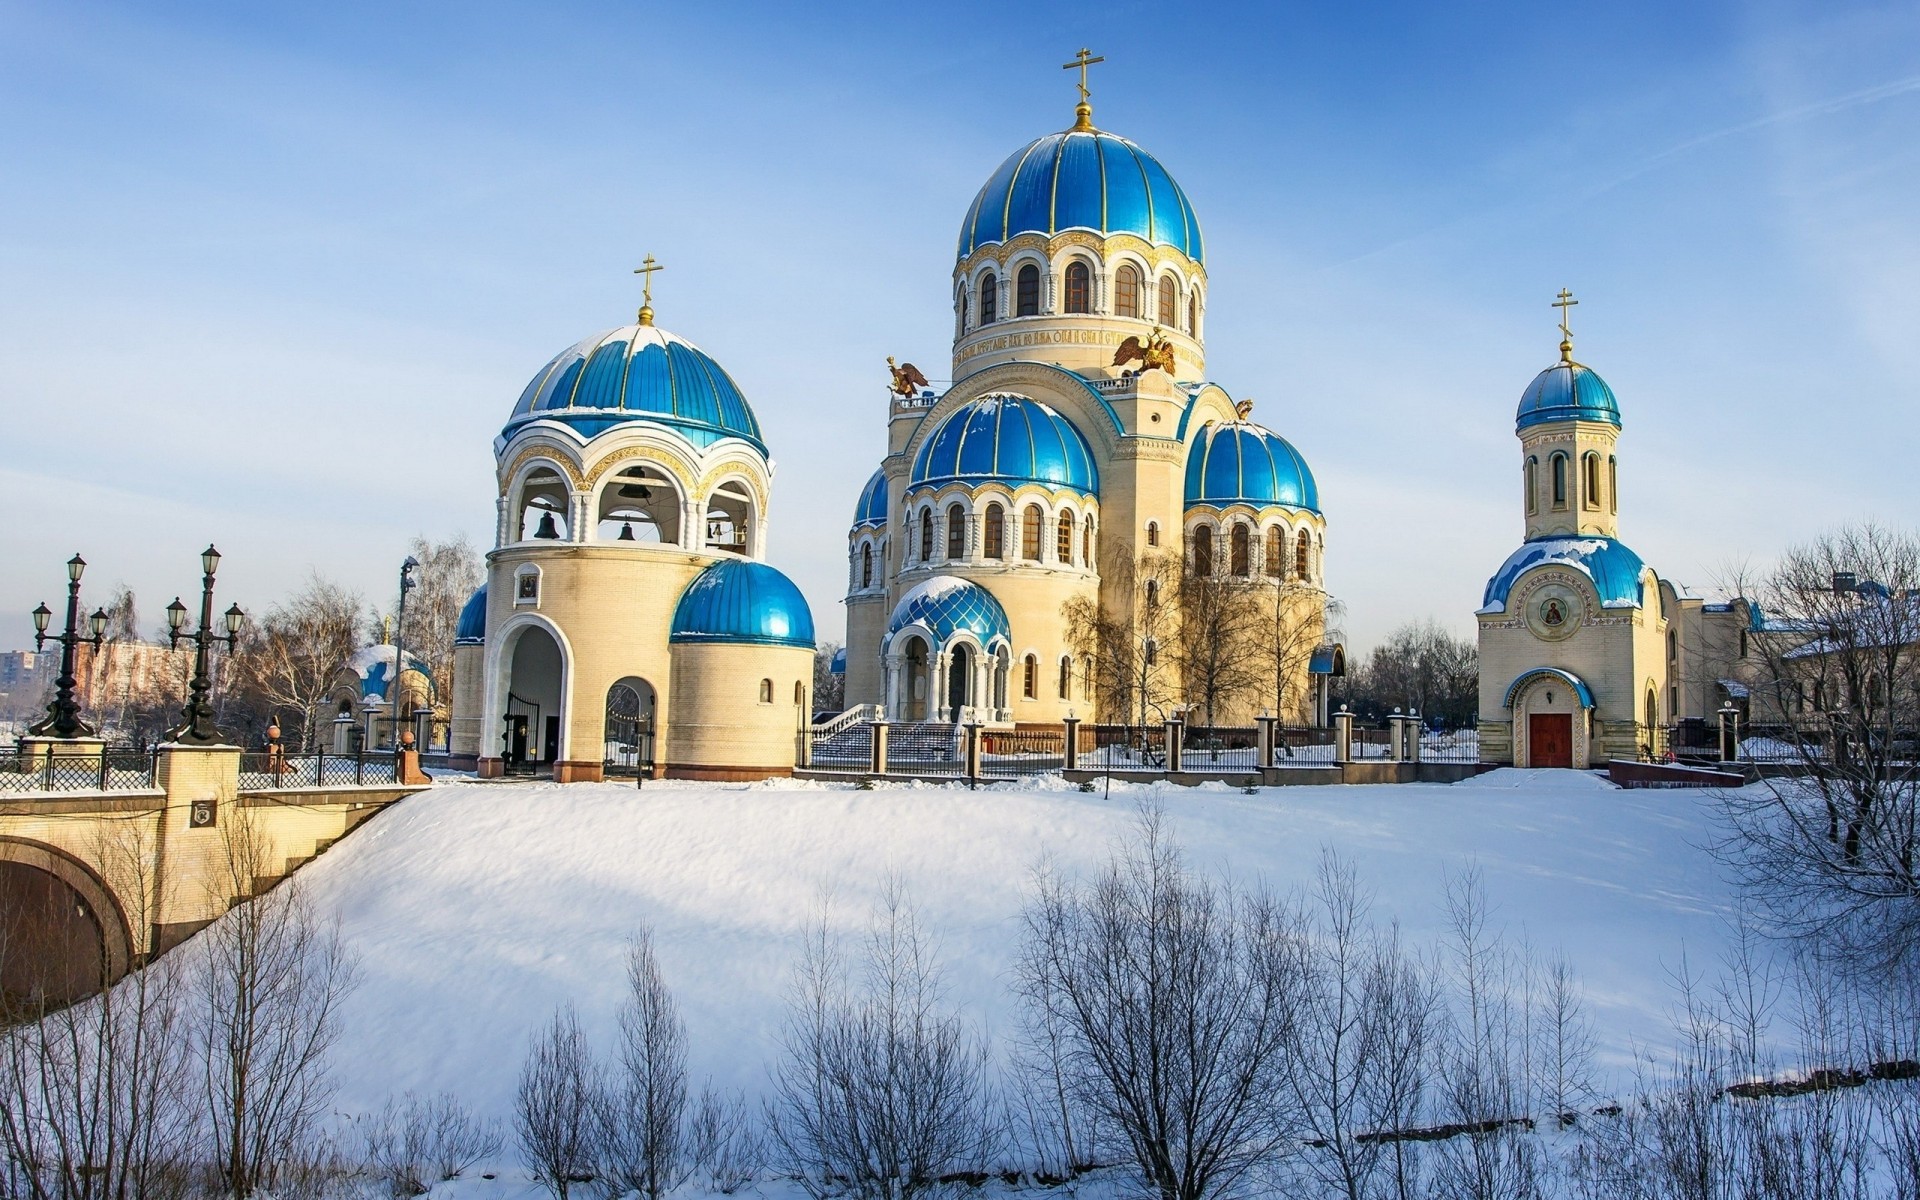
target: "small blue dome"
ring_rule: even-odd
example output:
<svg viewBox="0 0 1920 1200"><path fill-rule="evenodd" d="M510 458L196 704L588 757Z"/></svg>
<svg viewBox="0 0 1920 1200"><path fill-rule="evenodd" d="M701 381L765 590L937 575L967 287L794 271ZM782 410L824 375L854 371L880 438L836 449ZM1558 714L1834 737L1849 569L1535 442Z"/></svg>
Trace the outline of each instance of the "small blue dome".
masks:
<svg viewBox="0 0 1920 1200"><path fill-rule="evenodd" d="M1518 404L1517 430L1551 421L1582 420L1609 423L1618 428L1621 424L1619 409L1614 395L1605 381L1588 367L1566 360L1543 370L1530 384Z"/></svg>
<svg viewBox="0 0 1920 1200"><path fill-rule="evenodd" d="M938 575L921 582L903 596L891 614L888 627L889 637L911 624L922 624L932 632L938 649L957 631L968 631L984 646L1010 642L1010 623L1000 602L982 586L950 575Z"/></svg>
<svg viewBox="0 0 1920 1200"><path fill-rule="evenodd" d="M488 589L483 583L472 595L461 610L456 627L455 644L482 644L485 638L486 613Z"/></svg>
<svg viewBox="0 0 1920 1200"><path fill-rule="evenodd" d="M972 485L998 481L1014 487L1030 482L1096 496L1100 482L1089 444L1073 423L1044 403L1020 395L998 394L980 398L948 415L920 447L912 464L908 487L960 481Z"/></svg>
<svg viewBox="0 0 1920 1200"><path fill-rule="evenodd" d="M1254 423L1238 421L1204 426L1189 449L1185 482L1185 505L1223 508L1239 503L1258 508L1279 505L1319 513L1316 481L1304 459L1283 437Z"/></svg>
<svg viewBox="0 0 1920 1200"><path fill-rule="evenodd" d="M1132 233L1151 243L1173 247L1197 262L1205 261L1199 223L1181 188L1153 156L1128 140L1103 131L1076 129L1042 136L1007 158L982 188L968 212L958 242L958 257L964 259L982 245L1003 242L1023 233L1051 234L1080 227L1105 234Z"/></svg>
<svg viewBox="0 0 1920 1200"><path fill-rule="evenodd" d="M703 447L727 437L744 438L765 454L757 419L734 381L711 357L684 340L652 325L631 325L585 339L552 359L531 381L516 404L502 435L509 438L518 426L537 419L560 420L589 437L626 422L641 421L665 426Z"/></svg>
<svg viewBox="0 0 1920 1200"><path fill-rule="evenodd" d="M1537 567L1552 564L1567 566L1590 577L1605 608L1635 608L1644 605L1643 575L1645 563L1633 550L1614 538L1554 536L1530 540L1514 551L1487 584L1480 613L1504 611L1512 588L1524 574Z"/></svg>
<svg viewBox="0 0 1920 1200"><path fill-rule="evenodd" d="M864 486L857 503L854 524L856 528L886 524L888 513L887 482L883 471L876 471Z"/></svg>
<svg viewBox="0 0 1920 1200"><path fill-rule="evenodd" d="M796 585L781 572L765 564L743 559L728 559L710 565L685 588L676 607L670 629L670 643L764 644L813 648L814 628L808 605Z"/></svg>

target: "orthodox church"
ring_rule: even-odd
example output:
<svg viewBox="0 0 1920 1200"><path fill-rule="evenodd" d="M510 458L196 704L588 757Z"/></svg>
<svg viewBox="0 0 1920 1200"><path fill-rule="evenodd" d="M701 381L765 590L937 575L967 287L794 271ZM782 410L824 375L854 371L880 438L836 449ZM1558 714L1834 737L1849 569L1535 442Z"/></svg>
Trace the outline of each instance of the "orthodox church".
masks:
<svg viewBox="0 0 1920 1200"><path fill-rule="evenodd" d="M1338 656L1314 652L1324 627L1325 522L1311 469L1287 439L1250 419L1251 407L1205 376L1208 275L1201 226L1183 189L1149 151L1093 124L1082 53L1080 99L1071 128L1039 137L1011 153L965 208L950 283L954 318L950 387L935 392L912 365L896 367L886 455L859 495L849 536L845 701L880 708L893 721L1057 722L1071 714L1110 721L1134 718L1144 695L1108 696L1110 674L1073 636L1067 614L1079 608L1136 630L1146 663L1167 674L1155 721L1186 699L1172 648L1154 645L1152 612L1174 602L1148 563L1162 558L1201 576L1243 581L1309 651L1275 666L1261 698L1215 718L1246 723L1264 706L1295 722L1325 720L1325 678Z"/></svg>

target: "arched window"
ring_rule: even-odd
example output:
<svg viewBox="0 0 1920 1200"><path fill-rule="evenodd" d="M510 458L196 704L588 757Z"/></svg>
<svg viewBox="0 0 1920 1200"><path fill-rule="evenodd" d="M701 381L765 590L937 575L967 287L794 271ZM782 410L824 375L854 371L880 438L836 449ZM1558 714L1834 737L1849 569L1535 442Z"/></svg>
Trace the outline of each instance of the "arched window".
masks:
<svg viewBox="0 0 1920 1200"><path fill-rule="evenodd" d="M1081 565L1091 568L1095 562L1094 551L1094 524L1090 516L1083 525Z"/></svg>
<svg viewBox="0 0 1920 1200"><path fill-rule="evenodd" d="M1044 515L1042 509L1036 504L1029 504L1023 512L1021 535L1022 541L1022 557L1028 561L1038 562L1041 558L1042 530Z"/></svg>
<svg viewBox="0 0 1920 1200"><path fill-rule="evenodd" d="M1158 580L1148 579L1145 586L1145 594L1146 606L1150 609L1157 607L1159 600L1159 584Z"/></svg>
<svg viewBox="0 0 1920 1200"><path fill-rule="evenodd" d="M1529 455L1526 460L1523 473L1524 501L1526 513L1531 514L1537 512L1538 470L1537 457Z"/></svg>
<svg viewBox="0 0 1920 1200"><path fill-rule="evenodd" d="M1200 525L1194 529L1192 567L1195 576L1208 577L1213 574L1214 531L1210 525Z"/></svg>
<svg viewBox="0 0 1920 1200"><path fill-rule="evenodd" d="M980 322L983 326L995 322L997 318L997 285L995 277L991 272L982 278L980 285Z"/></svg>
<svg viewBox="0 0 1920 1200"><path fill-rule="evenodd" d="M1310 575L1311 538L1307 531L1303 529L1296 540L1294 573L1296 578L1303 582L1309 581Z"/></svg>
<svg viewBox="0 0 1920 1200"><path fill-rule="evenodd" d="M873 548L871 543L862 545L861 556L861 564L860 587L865 588L871 587L873 582Z"/></svg>
<svg viewBox="0 0 1920 1200"><path fill-rule="evenodd" d="M983 556L988 559L998 560L1004 557L1004 510L999 503L990 503L985 512Z"/></svg>
<svg viewBox="0 0 1920 1200"><path fill-rule="evenodd" d="M1016 316L1032 316L1040 314L1040 272L1036 265L1030 263L1021 267L1017 273L1016 296Z"/></svg>
<svg viewBox="0 0 1920 1200"><path fill-rule="evenodd" d="M1278 526L1268 528L1266 536L1264 562L1265 574L1274 578L1283 578L1285 568L1284 557L1284 543L1285 535Z"/></svg>
<svg viewBox="0 0 1920 1200"><path fill-rule="evenodd" d="M1567 458L1565 454L1556 453L1551 457L1552 503L1556 508L1565 508L1567 501Z"/></svg>
<svg viewBox="0 0 1920 1200"><path fill-rule="evenodd" d="M1023 660L1023 685L1022 694L1025 699L1037 699L1037 659L1035 655L1029 654Z"/></svg>
<svg viewBox="0 0 1920 1200"><path fill-rule="evenodd" d="M1650 729L1658 726L1658 716L1657 693L1649 687L1645 699L1645 723Z"/></svg>
<svg viewBox="0 0 1920 1200"><path fill-rule="evenodd" d="M1618 510L1617 458L1609 455L1608 462L1608 483L1607 488L1610 512L1617 514Z"/></svg>
<svg viewBox="0 0 1920 1200"><path fill-rule="evenodd" d="M1177 298L1178 285L1176 277L1171 274L1165 274L1160 281L1158 291L1158 324L1170 329L1177 327L1178 296Z"/></svg>
<svg viewBox="0 0 1920 1200"><path fill-rule="evenodd" d="M1083 261L1075 260L1068 265L1065 274L1065 311L1069 313L1089 313L1091 308L1091 278L1089 269Z"/></svg>
<svg viewBox="0 0 1920 1200"><path fill-rule="evenodd" d="M1074 539L1074 515L1069 511L1062 511L1058 520L1056 546L1056 559L1062 565L1071 565Z"/></svg>
<svg viewBox="0 0 1920 1200"><path fill-rule="evenodd" d="M1148 547L1156 547L1160 544L1159 539L1160 530L1157 522L1149 521L1146 526L1146 539Z"/></svg>
<svg viewBox="0 0 1920 1200"><path fill-rule="evenodd" d="M1073 669L1071 656L1063 655L1059 662L1058 685L1058 699L1070 701Z"/></svg>
<svg viewBox="0 0 1920 1200"><path fill-rule="evenodd" d="M962 506L956 503L950 506L947 511L946 556L949 560L958 560L965 557L965 545L966 523L965 512Z"/></svg>
<svg viewBox="0 0 1920 1200"><path fill-rule="evenodd" d="M1678 655L1677 631L1670 631L1667 638L1667 660L1670 665L1677 663Z"/></svg>
<svg viewBox="0 0 1920 1200"><path fill-rule="evenodd" d="M1144 656L1146 665L1154 665L1157 660L1157 641L1150 637L1144 644Z"/></svg>
<svg viewBox="0 0 1920 1200"><path fill-rule="evenodd" d="M1140 303L1141 277L1139 271L1130 264L1122 264L1115 275L1114 313L1118 316L1137 318L1140 314Z"/></svg>
<svg viewBox="0 0 1920 1200"><path fill-rule="evenodd" d="M1590 452L1583 457L1584 490L1583 503L1587 509L1600 509L1600 463L1598 455Z"/></svg>
<svg viewBox="0 0 1920 1200"><path fill-rule="evenodd" d="M794 687L794 701L795 705L804 709L806 698L806 688L804 683L800 681L796 681Z"/></svg>
<svg viewBox="0 0 1920 1200"><path fill-rule="evenodd" d="M1196 337L1198 336L1197 319L1197 295L1190 295L1187 308L1187 332Z"/></svg>
<svg viewBox="0 0 1920 1200"><path fill-rule="evenodd" d="M1233 576L1244 578L1251 574L1250 550L1250 529L1245 523L1235 523L1230 536L1230 571Z"/></svg>
<svg viewBox="0 0 1920 1200"><path fill-rule="evenodd" d="M970 328L970 295L968 290L963 284L960 288L956 305L959 319L959 331L964 335Z"/></svg>
<svg viewBox="0 0 1920 1200"><path fill-rule="evenodd" d="M765 704L771 704L773 700L773 684L771 679L761 679L759 687L759 702Z"/></svg>
<svg viewBox="0 0 1920 1200"><path fill-rule="evenodd" d="M922 509L919 516L920 527L919 532L919 560L925 562L931 559L933 551L933 522L931 510Z"/></svg>

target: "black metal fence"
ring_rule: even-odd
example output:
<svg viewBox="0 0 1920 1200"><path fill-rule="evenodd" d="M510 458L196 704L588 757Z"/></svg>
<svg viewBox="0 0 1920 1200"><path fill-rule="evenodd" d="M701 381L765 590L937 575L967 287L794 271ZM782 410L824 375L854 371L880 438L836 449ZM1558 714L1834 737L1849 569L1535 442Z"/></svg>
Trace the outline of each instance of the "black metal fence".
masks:
<svg viewBox="0 0 1920 1200"><path fill-rule="evenodd" d="M864 773L871 769L873 726L866 722L860 722L828 734L809 733L812 742L809 760L812 769L831 772Z"/></svg>
<svg viewBox="0 0 1920 1200"><path fill-rule="evenodd" d="M979 769L982 778L1021 778L1055 772L1061 769L1064 752L1064 731L1061 727L981 731Z"/></svg>
<svg viewBox="0 0 1920 1200"><path fill-rule="evenodd" d="M1478 726L1454 729L1423 727L1419 730L1419 761L1442 763L1478 763L1481 759Z"/></svg>
<svg viewBox="0 0 1920 1200"><path fill-rule="evenodd" d="M1081 747L1078 764L1082 769L1097 770L1163 771L1167 769L1166 730L1165 725L1086 725L1080 729Z"/></svg>
<svg viewBox="0 0 1920 1200"><path fill-rule="evenodd" d="M1247 772L1259 769L1259 731L1253 727L1187 726L1184 733L1181 766L1182 771L1198 773L1225 772Z"/></svg>
<svg viewBox="0 0 1920 1200"><path fill-rule="evenodd" d="M0 791L57 793L151 790L155 785L155 758L153 750L110 749L84 754L56 753L45 749L27 750L15 748L0 754Z"/></svg>
<svg viewBox="0 0 1920 1200"><path fill-rule="evenodd" d="M391 784L397 781L397 761L394 753L381 751L344 754L320 753L296 756L271 751L242 754L239 772L239 788L246 790L340 787L373 784Z"/></svg>

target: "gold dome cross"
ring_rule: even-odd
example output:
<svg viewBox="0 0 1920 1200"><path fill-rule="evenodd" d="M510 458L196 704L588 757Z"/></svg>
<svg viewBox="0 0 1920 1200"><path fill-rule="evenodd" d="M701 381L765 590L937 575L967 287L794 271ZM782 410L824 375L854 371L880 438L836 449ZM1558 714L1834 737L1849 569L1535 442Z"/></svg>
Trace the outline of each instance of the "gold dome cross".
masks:
<svg viewBox="0 0 1920 1200"><path fill-rule="evenodd" d="M634 269L634 273L643 275L643 304L637 315L638 324L645 326L652 326L654 313L651 304L651 277L654 272L665 269L664 265L657 262L650 253L645 256L642 267Z"/></svg>
<svg viewBox="0 0 1920 1200"><path fill-rule="evenodd" d="M1093 129L1091 121L1090 92L1087 85L1087 70L1091 65L1104 62L1104 56L1093 56L1088 48L1082 47L1073 60L1063 65L1063 69L1079 71L1078 89L1079 93L1079 102L1076 108L1076 123L1074 127L1076 131Z"/></svg>
<svg viewBox="0 0 1920 1200"><path fill-rule="evenodd" d="M1551 306L1561 310L1560 327L1563 337L1560 348L1563 360L1571 363L1572 345L1572 337L1569 322L1570 308L1580 303L1574 299L1571 292L1563 287Z"/></svg>

